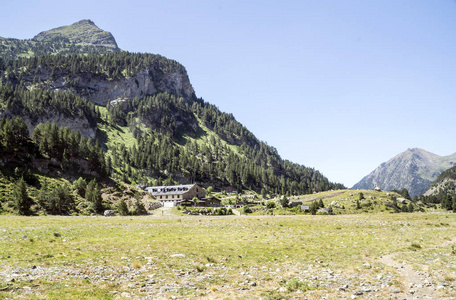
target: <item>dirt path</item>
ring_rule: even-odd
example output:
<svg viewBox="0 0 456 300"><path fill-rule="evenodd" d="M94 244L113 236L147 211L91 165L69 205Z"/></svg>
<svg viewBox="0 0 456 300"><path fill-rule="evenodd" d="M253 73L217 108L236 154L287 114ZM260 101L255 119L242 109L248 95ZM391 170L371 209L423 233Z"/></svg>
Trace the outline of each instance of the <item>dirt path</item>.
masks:
<svg viewBox="0 0 456 300"><path fill-rule="evenodd" d="M438 296L433 289L430 288L425 285L420 277L417 272L412 269L409 265L404 263L400 263L394 260L395 254L389 254L381 257L379 261L388 266L396 268L397 272L403 277L403 281L405 290L404 294L412 299L438 299Z"/></svg>
<svg viewBox="0 0 456 300"><path fill-rule="evenodd" d="M397 272L403 277L403 280L405 292L402 293L408 297L405 299L439 299L438 293L432 288L430 284L425 284L424 281L416 271L409 265L404 262L402 264L394 259L397 253L392 254L384 255L378 260L382 263L386 265L391 267L396 268ZM444 243L436 248L446 247L456 242L456 237L451 240Z"/></svg>
<svg viewBox="0 0 456 300"><path fill-rule="evenodd" d="M324 200L329 198L333 198L341 195L345 193L346 191L344 190L342 191L336 191L330 194L323 197L315 196L308 198L306 198L300 199L304 202L311 202L317 200Z"/></svg>
<svg viewBox="0 0 456 300"><path fill-rule="evenodd" d="M170 207L160 207L152 212L152 214L155 218L156 217L173 218L177 216L172 213L172 208Z"/></svg>
<svg viewBox="0 0 456 300"><path fill-rule="evenodd" d="M241 216L241 213L236 209L232 209L233 213L237 216Z"/></svg>

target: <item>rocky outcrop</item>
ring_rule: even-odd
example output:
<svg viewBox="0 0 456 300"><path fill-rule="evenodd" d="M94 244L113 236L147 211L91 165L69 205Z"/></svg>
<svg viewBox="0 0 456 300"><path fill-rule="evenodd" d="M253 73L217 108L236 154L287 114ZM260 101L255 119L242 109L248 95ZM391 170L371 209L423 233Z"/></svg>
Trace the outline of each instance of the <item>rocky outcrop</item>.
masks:
<svg viewBox="0 0 456 300"><path fill-rule="evenodd" d="M40 123L47 123L45 122L56 123L60 127L69 127L73 131L78 131L84 136L94 139L96 134L96 127L92 128L86 118L82 116L77 118L70 118L61 114L50 111L48 115L42 116L32 119L32 117L28 115L21 115L28 128L30 135L31 135L35 127ZM7 117L12 117L16 115L7 110L0 112L0 118Z"/></svg>
<svg viewBox="0 0 456 300"><path fill-rule="evenodd" d="M444 171L456 164L456 153L448 156L440 156L426 151L422 149L414 148L406 151L383 163L376 169L352 187L355 189L374 189L377 185L384 190L391 190L395 189L400 190L406 188L411 196L421 195L438 176Z"/></svg>
<svg viewBox="0 0 456 300"><path fill-rule="evenodd" d="M85 117L73 118L69 118L61 114L57 114L53 113L52 116L40 117L36 122L32 122L29 116L22 116L28 128L30 133L32 133L34 128L40 123L47 123L45 122L56 123L60 127L69 127L73 131L78 131L84 136L94 139L96 134L96 128L91 127L88 121Z"/></svg>
<svg viewBox="0 0 456 300"><path fill-rule="evenodd" d="M69 91L75 94L99 105L105 106L107 103L120 98L125 99L131 99L135 97L141 98L146 95L152 95L158 92L167 92L176 96L189 100L194 97L194 91L185 70L184 71L174 70L167 73L152 67L140 71L130 77L112 80L107 78L104 74L89 73L77 74L73 76L68 75L56 76L51 77L51 70L47 70L43 68L39 80L43 82L41 87L51 90ZM22 79L25 84L31 86L36 77L24 75Z"/></svg>
<svg viewBox="0 0 456 300"><path fill-rule="evenodd" d="M32 40L41 42L44 41L51 41L57 39L67 39L73 43L87 45L108 47L120 52L115 39L111 33L103 30L98 27L90 20L82 20L71 25L59 27L57 28L42 32L35 36Z"/></svg>

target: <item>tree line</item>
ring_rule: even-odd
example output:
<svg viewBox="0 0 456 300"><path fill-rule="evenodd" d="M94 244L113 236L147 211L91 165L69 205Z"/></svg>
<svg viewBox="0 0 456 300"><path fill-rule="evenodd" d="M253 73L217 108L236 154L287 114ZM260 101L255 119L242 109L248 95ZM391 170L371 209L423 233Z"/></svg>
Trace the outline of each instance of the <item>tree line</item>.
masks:
<svg viewBox="0 0 456 300"><path fill-rule="evenodd" d="M88 45L80 45L73 43L68 38L58 37L60 38L55 38L49 41L45 41L23 40L11 38L0 38L0 56L9 59L16 59L22 56L40 56L48 54L55 54L64 55L86 53L86 54L97 55L116 51L113 49L108 47L104 47Z"/></svg>
<svg viewBox="0 0 456 300"><path fill-rule="evenodd" d="M101 55L82 55L78 54L62 55L56 55L48 54L27 58L19 57L16 59L4 59L1 71L4 71L3 80L19 83L24 76L40 77L48 74L52 78L67 76L74 76L84 74L95 74L103 77L107 79L118 79L132 76L139 71L149 69L149 73L153 78L154 74L153 70L160 73L181 72L185 72L185 68L180 64L174 60L168 59L162 56L153 54L131 53L125 51L116 53L109 53Z"/></svg>

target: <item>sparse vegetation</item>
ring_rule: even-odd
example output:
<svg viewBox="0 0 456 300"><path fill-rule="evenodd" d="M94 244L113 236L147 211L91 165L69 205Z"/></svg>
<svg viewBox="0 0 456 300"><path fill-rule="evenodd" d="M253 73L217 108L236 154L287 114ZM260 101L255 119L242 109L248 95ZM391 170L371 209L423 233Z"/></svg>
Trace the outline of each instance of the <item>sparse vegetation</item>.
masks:
<svg viewBox="0 0 456 300"><path fill-rule="evenodd" d="M2 261L0 279L8 289L1 292L3 296L14 298L60 298L71 299L90 298L97 299L113 294L129 293L132 299L160 294L165 298L182 297L193 299L208 295L212 298L253 298L266 297L295 298L348 297L367 286L372 290L368 295L381 299L389 298L392 292L401 289L407 280L390 267L380 262L380 257L386 253L397 253L396 260L423 272L433 287L453 280L452 237L456 235L456 217L452 214L361 214L348 216L226 217L191 217L163 218L159 215L150 218L114 217L33 217L3 216L0 220L2 239L0 254ZM452 291L448 286L437 291L441 297L450 296ZM15 276L15 281L8 281L13 274L30 276ZM130 286L143 286L133 291ZM191 286L187 282L195 282L196 289ZM31 285L33 294L26 292ZM169 289L160 289L165 286L173 286ZM202 276L208 280L197 281ZM110 281L102 280L107 275Z"/></svg>

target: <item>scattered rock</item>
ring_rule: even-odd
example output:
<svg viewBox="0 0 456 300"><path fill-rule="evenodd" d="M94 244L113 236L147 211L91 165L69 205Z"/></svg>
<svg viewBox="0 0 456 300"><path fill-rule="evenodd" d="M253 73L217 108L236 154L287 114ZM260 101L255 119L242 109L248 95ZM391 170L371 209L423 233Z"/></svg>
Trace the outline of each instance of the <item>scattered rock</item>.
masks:
<svg viewBox="0 0 456 300"><path fill-rule="evenodd" d="M356 291L352 294L358 296L359 296L363 295L363 291Z"/></svg>
<svg viewBox="0 0 456 300"><path fill-rule="evenodd" d="M186 255L184 254L174 254L169 257L173 258L177 257L182 258L186 258Z"/></svg>

